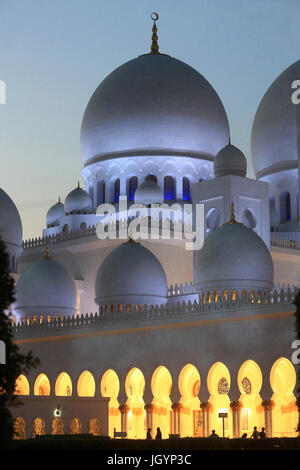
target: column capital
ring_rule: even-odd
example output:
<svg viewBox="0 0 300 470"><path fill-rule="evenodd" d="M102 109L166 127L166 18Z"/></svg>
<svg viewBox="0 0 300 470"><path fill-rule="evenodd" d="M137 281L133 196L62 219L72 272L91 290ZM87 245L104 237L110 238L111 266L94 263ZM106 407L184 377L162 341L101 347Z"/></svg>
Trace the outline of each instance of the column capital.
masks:
<svg viewBox="0 0 300 470"><path fill-rule="evenodd" d="M121 414L125 414L128 413L128 412L130 408L128 405L124 404L123 404L119 406L119 411L120 409Z"/></svg>
<svg viewBox="0 0 300 470"><path fill-rule="evenodd" d="M239 411L238 410L242 409L242 407L243 407L241 402L239 401L233 401L230 403L230 407L235 411Z"/></svg>
<svg viewBox="0 0 300 470"><path fill-rule="evenodd" d="M212 409L212 404L209 402L202 402L200 405L200 407L203 411L206 410L208 411Z"/></svg>
<svg viewBox="0 0 300 470"><path fill-rule="evenodd" d="M273 402L270 398L270 400L263 400L261 404L266 410L271 410L275 405L274 400Z"/></svg>
<svg viewBox="0 0 300 470"><path fill-rule="evenodd" d="M147 414L153 413L154 409L154 405L150 403L151 404L146 404L144 407L145 410Z"/></svg>

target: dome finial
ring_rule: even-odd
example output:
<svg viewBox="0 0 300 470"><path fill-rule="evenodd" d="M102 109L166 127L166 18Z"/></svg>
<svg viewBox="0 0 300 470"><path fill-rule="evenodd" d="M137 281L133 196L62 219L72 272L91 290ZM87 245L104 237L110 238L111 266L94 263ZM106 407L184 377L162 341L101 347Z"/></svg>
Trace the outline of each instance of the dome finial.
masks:
<svg viewBox="0 0 300 470"><path fill-rule="evenodd" d="M45 252L44 259L50 259L49 250L49 246L47 243L45 246Z"/></svg>
<svg viewBox="0 0 300 470"><path fill-rule="evenodd" d="M59 198L58 203L60 204L61 203L61 199L59 195Z"/></svg>
<svg viewBox="0 0 300 470"><path fill-rule="evenodd" d="M80 182L78 180L78 184L77 188L80 188Z"/></svg>
<svg viewBox="0 0 300 470"><path fill-rule="evenodd" d="M158 13L154 12L151 15L151 19L154 21L152 29L152 39L151 50L150 54L159 54L158 38L157 33L157 29L156 22L159 18L159 17Z"/></svg>
<svg viewBox="0 0 300 470"><path fill-rule="evenodd" d="M231 145L231 137L229 133L229 145Z"/></svg>
<svg viewBox="0 0 300 470"><path fill-rule="evenodd" d="M243 225L241 223L236 221L235 217L234 204L232 200L231 207L231 216L229 221L225 223L224 224L224 225L231 224L239 224Z"/></svg>

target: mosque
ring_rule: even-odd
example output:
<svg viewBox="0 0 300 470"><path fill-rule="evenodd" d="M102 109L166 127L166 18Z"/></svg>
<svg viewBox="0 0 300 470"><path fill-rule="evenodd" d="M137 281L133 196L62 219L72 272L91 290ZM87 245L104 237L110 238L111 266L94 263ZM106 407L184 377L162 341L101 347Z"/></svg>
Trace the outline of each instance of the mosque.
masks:
<svg viewBox="0 0 300 470"><path fill-rule="evenodd" d="M295 338L293 301L300 277L299 185L300 127L298 107L291 101L291 83L300 76L300 60L279 75L262 98L254 119L251 138L252 157L256 178L248 178L245 155L231 143L227 116L220 97L207 80L195 69L159 50L156 19L154 15L151 50L123 64L107 76L95 91L87 105L82 121L81 136L84 188L76 184L63 201L59 200L47 211L44 232L34 239L23 241L21 217L11 198L0 189L0 232L10 256L10 269L16 283L16 300L12 308L15 340L23 352L32 350L42 363L27 376L21 375L15 384L24 406L14 409L16 438L29 438L40 434L85 433L114 436L114 432L123 432L130 438L145 438L147 429L160 427L164 439L172 435L206 437L214 430L224 436L239 437L244 433L251 434L254 426L266 428L267 436L297 436L298 413L295 399L296 375L292 359L292 344ZM203 204L205 241L202 249L188 250L183 232L184 207L188 203L193 209L187 232L193 232L196 205ZM141 205L146 222L156 227L156 237L149 239L140 229L140 239L117 237L128 225L136 203ZM116 218L107 225L117 236L99 239L97 226L104 223L96 209L105 203L116 211ZM153 204L163 208L153 217L147 212ZM129 210L124 211L120 204L126 196ZM165 213L175 203L178 209L175 217L171 210ZM170 236L163 236L167 226Z"/></svg>

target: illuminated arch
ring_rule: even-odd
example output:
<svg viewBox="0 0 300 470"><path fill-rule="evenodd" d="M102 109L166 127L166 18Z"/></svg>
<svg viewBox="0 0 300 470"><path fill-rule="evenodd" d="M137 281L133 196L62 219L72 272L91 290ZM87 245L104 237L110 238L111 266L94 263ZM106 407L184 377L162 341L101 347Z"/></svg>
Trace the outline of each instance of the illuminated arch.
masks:
<svg viewBox="0 0 300 470"><path fill-rule="evenodd" d="M260 394L260 391L262 386L263 378L261 370L258 364L252 360L246 360L241 366L238 373L238 385L241 393L240 397L240 401L242 405L240 420L240 428L241 434L246 432L247 434L252 433L254 426L260 428L264 426L264 410L261 405L262 401Z"/></svg>
<svg viewBox="0 0 300 470"><path fill-rule="evenodd" d="M28 395L30 394L30 390L29 383L27 379L24 375L20 375L17 379L15 385L15 392L14 390L15 395Z"/></svg>
<svg viewBox="0 0 300 470"><path fill-rule="evenodd" d="M200 408L200 401L198 397L201 383L200 375L196 367L191 364L186 364L181 370L178 381L178 385L181 396L180 403L183 407L181 411L180 423L181 427L180 433L181 437L191 436L190 437L196 436L197 437L201 436L202 428L202 414Z"/></svg>
<svg viewBox="0 0 300 470"><path fill-rule="evenodd" d="M272 432L273 436L286 436L293 437L297 436L298 413L298 409L296 405L296 398L293 392L296 384L296 374L294 366L288 359L281 357L273 365L270 374L270 383L273 391L272 400L274 404L272 412Z"/></svg>
<svg viewBox="0 0 300 470"><path fill-rule="evenodd" d="M109 436L113 437L114 433L114 427L116 430L120 430L121 422L119 407L118 397L120 388L120 384L118 376L116 372L112 369L108 369L103 375L101 381L100 387L102 396L110 398L109 403Z"/></svg>
<svg viewBox="0 0 300 470"><path fill-rule="evenodd" d="M50 394L50 383L48 378L44 373L40 373L42 374L39 374L35 381L34 386L34 395L45 396L49 396Z"/></svg>
<svg viewBox="0 0 300 470"><path fill-rule="evenodd" d="M154 372L152 376L151 383L151 389L154 397L152 403L154 405L153 424L155 431L157 427L160 427L162 434L163 438L167 438L170 432L171 426L172 413L171 408L172 403L170 399L170 396L172 388L172 378L170 373L168 369L163 366L159 366Z"/></svg>
<svg viewBox="0 0 300 470"><path fill-rule="evenodd" d="M65 372L61 372L58 376L56 380L55 387L55 395L58 396L72 396L72 382L70 376Z"/></svg>
<svg viewBox="0 0 300 470"><path fill-rule="evenodd" d="M82 372L78 380L77 385L77 390L78 396L87 397L93 397L95 394L95 381L93 376L89 371L85 370L86 371Z"/></svg>
<svg viewBox="0 0 300 470"><path fill-rule="evenodd" d="M145 424L146 413L144 409L145 404L143 398L144 391L145 387L145 379L143 374L140 369L134 367L128 372L125 382L125 390L128 398L126 404L129 408L128 416L127 419L128 437L135 438L145 438L146 433Z"/></svg>
<svg viewBox="0 0 300 470"><path fill-rule="evenodd" d="M228 368L222 362L217 362L212 365L209 371L207 379L207 384L210 395L208 402L210 406L210 430L215 429L217 434L223 436L222 419L218 416L220 412L224 412L228 413L228 418L225 419L225 436L232 436L232 418L230 406L229 392L230 388L231 380L230 374Z"/></svg>

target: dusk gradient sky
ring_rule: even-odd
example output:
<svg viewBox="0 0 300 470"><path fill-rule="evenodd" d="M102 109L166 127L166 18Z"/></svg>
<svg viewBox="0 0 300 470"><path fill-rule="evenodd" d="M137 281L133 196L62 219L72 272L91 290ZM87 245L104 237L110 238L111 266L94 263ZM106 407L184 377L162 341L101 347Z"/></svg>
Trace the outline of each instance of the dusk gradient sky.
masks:
<svg viewBox="0 0 300 470"><path fill-rule="evenodd" d="M159 12L158 32L160 50L185 62L203 74L216 90L224 104L230 124L232 143L244 152L248 160L248 176L253 176L250 151L250 133L255 111L263 95L273 80L287 67L300 58L300 4L299 0L81 0L0 0L0 79L7 84L7 104L0 106L0 148L1 162L0 185L12 198L18 207L23 223L23 239L40 236L45 224L46 210L61 197L62 201L81 179L80 127L84 110L91 95L100 82L117 66L149 50L152 24L150 17L152 11Z"/></svg>

